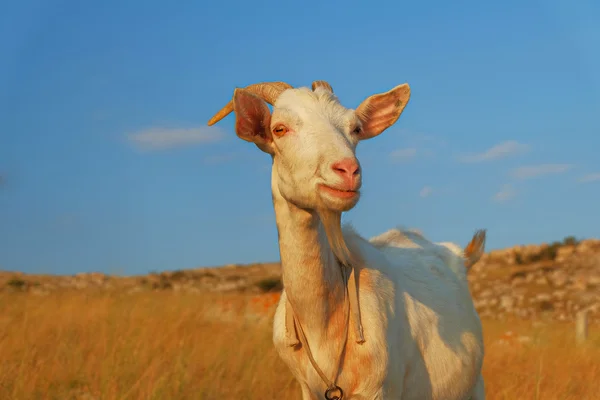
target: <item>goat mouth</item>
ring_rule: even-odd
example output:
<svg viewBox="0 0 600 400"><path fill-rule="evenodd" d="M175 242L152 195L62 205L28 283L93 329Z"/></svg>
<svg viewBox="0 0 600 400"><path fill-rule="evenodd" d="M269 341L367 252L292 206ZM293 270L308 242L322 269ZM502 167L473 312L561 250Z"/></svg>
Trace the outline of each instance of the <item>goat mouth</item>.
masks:
<svg viewBox="0 0 600 400"><path fill-rule="evenodd" d="M325 185L326 184L320 184L320 189L324 192L332 196L339 198L347 199L351 199L359 195L359 190L347 189L340 189Z"/></svg>

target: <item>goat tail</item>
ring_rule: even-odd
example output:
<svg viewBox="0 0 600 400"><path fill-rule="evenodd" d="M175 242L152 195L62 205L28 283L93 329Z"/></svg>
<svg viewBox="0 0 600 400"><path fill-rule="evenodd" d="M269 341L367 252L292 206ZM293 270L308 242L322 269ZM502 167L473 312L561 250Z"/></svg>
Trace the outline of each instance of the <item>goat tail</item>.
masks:
<svg viewBox="0 0 600 400"><path fill-rule="evenodd" d="M480 260L485 251L486 231L485 229L481 229L476 231L468 245L464 249L465 262L465 266L468 272L472 266Z"/></svg>

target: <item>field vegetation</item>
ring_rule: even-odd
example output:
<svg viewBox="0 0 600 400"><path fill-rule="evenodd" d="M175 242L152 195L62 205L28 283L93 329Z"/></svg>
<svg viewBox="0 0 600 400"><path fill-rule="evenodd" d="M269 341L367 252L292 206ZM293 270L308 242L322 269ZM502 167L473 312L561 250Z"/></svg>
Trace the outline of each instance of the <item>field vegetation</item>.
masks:
<svg viewBox="0 0 600 400"><path fill-rule="evenodd" d="M69 399L120 399L252 399L281 398L300 399L299 388L272 348L270 323L278 296L277 292L256 295L244 294L203 294L168 291L145 291L136 293L65 291L40 296L14 291L0 294L0 399L10 400ZM575 345L573 322L484 320L486 354L484 371L488 400L509 399L582 400L598 399L600 376L600 332L591 325L589 341L583 346Z"/></svg>

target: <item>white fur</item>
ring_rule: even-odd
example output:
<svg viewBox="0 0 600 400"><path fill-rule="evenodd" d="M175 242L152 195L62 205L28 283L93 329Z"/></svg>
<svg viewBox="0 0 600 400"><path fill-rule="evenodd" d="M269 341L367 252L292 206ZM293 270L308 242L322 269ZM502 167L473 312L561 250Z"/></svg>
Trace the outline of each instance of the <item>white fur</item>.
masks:
<svg viewBox="0 0 600 400"><path fill-rule="evenodd" d="M274 319L273 340L278 353L300 383L303 400L322 399L326 386L310 363L303 347L290 347L286 337L286 303L290 298L316 361L327 376L334 380L337 371L337 359L343 357L337 383L345 392L344 399L439 400L482 400L485 396L481 371L484 353L481 323L473 305L466 279L462 250L454 244L435 244L414 231L394 230L370 241L364 239L347 227L342 231L348 248L360 261L355 270L359 277L359 304L366 342L357 344L354 330L348 329L348 341L343 336L347 313L346 285L321 219L322 212L344 212L355 206L359 198L345 199L325 193L319 185L337 186L343 181L332 169L333 164L345 158L355 158L355 149L359 141L376 136L395 122L409 98L408 85L401 85L384 94L368 97L356 111L344 107L329 90L319 87L315 91L305 88L285 90L276 100L270 120L264 115L269 109L260 105L255 98L241 94L236 103L236 115L241 122L237 135L254 143L273 158L271 186L278 233L284 288ZM256 135L243 126L260 127L263 120L269 120L271 125L264 134ZM282 136L271 134L278 124L284 124L290 131ZM357 126L364 128L360 135L354 131Z"/></svg>
<svg viewBox="0 0 600 400"><path fill-rule="evenodd" d="M481 323L473 305L464 274L462 251L459 247L433 243L408 231L392 230L395 235L386 245L379 242L377 247L346 227L344 234L352 251L360 252L365 262L361 267L361 280L368 276L373 283L370 290L361 287L359 291L360 307L366 341L363 345L349 340L346 346L353 346L356 354L369 354L374 362L363 369L360 356L345 360L337 384L343 388L356 388L351 393L345 393L345 399L442 399L451 400L466 399L481 400L485 398L484 383L481 373L484 352ZM280 355L304 387L303 399L323 399L324 385L303 353L285 345L285 307L286 295L285 289L274 317L273 340ZM306 332L318 364L329 376L333 376L342 338L331 337L325 325ZM292 272L286 268L284 272L302 274L302 269ZM323 237L320 247L326 248L327 244Z"/></svg>

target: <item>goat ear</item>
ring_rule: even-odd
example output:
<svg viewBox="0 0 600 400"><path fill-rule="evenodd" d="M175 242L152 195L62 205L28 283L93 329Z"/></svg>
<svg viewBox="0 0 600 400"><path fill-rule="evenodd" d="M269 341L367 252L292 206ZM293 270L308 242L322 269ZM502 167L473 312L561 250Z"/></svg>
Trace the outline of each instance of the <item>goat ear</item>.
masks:
<svg viewBox="0 0 600 400"><path fill-rule="evenodd" d="M233 99L233 106L236 118L235 123L235 129L237 136L244 140L254 143L259 149L273 155L272 137L270 131L270 126L271 114L266 102L249 91L238 87L234 92Z"/></svg>
<svg viewBox="0 0 600 400"><path fill-rule="evenodd" d="M410 96L410 86L406 83L394 88L387 92L373 95L363 101L356 110L356 114L362 123L362 131L359 136L361 140L368 139L377 136L396 122L400 116L409 100Z"/></svg>

